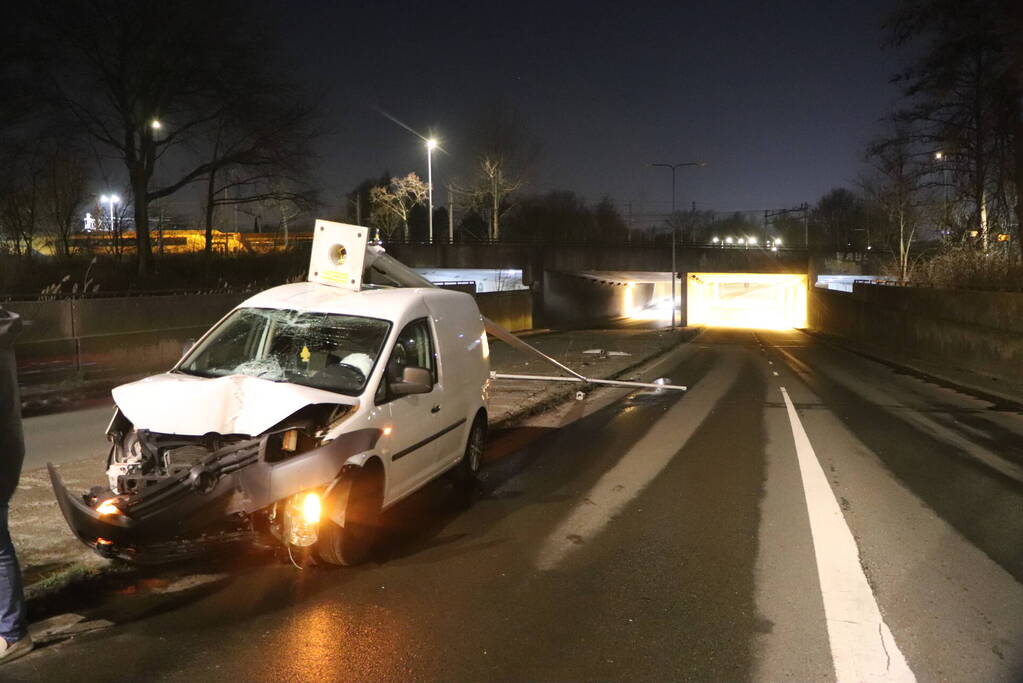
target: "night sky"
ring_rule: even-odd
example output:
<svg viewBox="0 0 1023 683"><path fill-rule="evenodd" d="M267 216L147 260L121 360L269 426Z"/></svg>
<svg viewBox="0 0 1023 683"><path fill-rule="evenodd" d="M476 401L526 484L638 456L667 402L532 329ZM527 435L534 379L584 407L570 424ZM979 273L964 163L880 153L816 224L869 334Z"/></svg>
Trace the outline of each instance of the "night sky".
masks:
<svg viewBox="0 0 1023 683"><path fill-rule="evenodd" d="M543 148L527 190L570 189L592 202L607 192L621 208L631 201L637 214L670 208L670 172L650 167L651 162L709 161L708 168L679 170L678 206L723 210L778 208L815 200L832 187L852 184L862 168L862 149L899 94L888 80L900 67L900 54L882 48L881 24L893 0L862 0L857 2L563 3L280 3L273 8L296 71L321 93L327 119L335 132L320 145L324 201L332 206L359 181L387 169L394 175L415 171L426 177L425 151L420 140L379 113L382 109L421 133L433 132L442 140L444 154L435 153L435 187L468 163L467 125L483 102L504 101L517 108Z"/></svg>

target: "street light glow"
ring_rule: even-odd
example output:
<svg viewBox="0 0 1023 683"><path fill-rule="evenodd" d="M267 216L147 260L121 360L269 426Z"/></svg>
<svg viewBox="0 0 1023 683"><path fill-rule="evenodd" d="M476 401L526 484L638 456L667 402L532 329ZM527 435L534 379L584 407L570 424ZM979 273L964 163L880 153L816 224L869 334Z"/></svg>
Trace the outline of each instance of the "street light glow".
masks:
<svg viewBox="0 0 1023 683"><path fill-rule="evenodd" d="M936 151L934 154L934 159L938 161L941 161L944 157L944 155L942 151Z"/></svg>
<svg viewBox="0 0 1023 683"><path fill-rule="evenodd" d="M716 244L720 242L720 239L716 236L714 236L711 241L712 241L712 243Z"/></svg>
<svg viewBox="0 0 1023 683"><path fill-rule="evenodd" d="M438 143L436 139L432 137L426 140L427 148L431 151L437 147Z"/></svg>
<svg viewBox="0 0 1023 683"><path fill-rule="evenodd" d="M752 245L756 245L757 243L757 238L755 237L749 237L748 239L748 243Z"/></svg>
<svg viewBox="0 0 1023 683"><path fill-rule="evenodd" d="M733 238L731 237L726 237L725 242L727 244L732 244L733 242Z"/></svg>
<svg viewBox="0 0 1023 683"><path fill-rule="evenodd" d="M150 123L151 127L153 130L157 130L161 129L162 125L160 121L156 119L155 119Z"/></svg>
<svg viewBox="0 0 1023 683"><path fill-rule="evenodd" d="M781 239L776 237L774 240L774 245L777 246L782 244L782 240Z"/></svg>

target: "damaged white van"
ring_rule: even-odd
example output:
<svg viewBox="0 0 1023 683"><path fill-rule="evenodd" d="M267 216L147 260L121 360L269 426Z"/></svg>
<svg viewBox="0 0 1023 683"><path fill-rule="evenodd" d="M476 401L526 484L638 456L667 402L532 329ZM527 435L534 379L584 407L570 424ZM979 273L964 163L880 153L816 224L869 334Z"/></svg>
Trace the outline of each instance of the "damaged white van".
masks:
<svg viewBox="0 0 1023 683"><path fill-rule="evenodd" d="M448 471L467 493L476 485L486 433L489 352L483 317L471 295L428 287L378 288L362 286L363 267L392 258L366 250L366 229L317 220L309 282L284 285L259 293L240 304L200 339L170 371L113 389L116 411L107 431L111 443L106 484L83 494L69 492L52 464L49 473L61 510L75 534L102 555L146 564L198 555L219 544L262 539L333 564L349 565L363 560L372 547L381 511Z"/></svg>

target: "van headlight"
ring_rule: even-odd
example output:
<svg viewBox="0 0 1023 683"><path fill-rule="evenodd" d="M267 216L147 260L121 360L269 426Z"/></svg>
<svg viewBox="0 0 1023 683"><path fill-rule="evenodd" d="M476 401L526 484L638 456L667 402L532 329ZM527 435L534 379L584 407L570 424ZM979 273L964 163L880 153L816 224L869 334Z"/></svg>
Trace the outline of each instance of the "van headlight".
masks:
<svg viewBox="0 0 1023 683"><path fill-rule="evenodd" d="M285 507L283 526L283 539L287 544L299 547L307 547L313 545L318 537L318 528L322 512L322 500L317 492L303 492L290 497Z"/></svg>

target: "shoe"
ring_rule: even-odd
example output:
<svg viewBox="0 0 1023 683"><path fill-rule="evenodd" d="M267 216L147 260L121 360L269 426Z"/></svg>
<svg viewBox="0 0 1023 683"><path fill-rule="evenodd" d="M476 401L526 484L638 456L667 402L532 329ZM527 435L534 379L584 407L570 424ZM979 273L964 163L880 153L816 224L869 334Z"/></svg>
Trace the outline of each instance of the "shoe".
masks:
<svg viewBox="0 0 1023 683"><path fill-rule="evenodd" d="M4 638L0 638L0 664L4 664L19 658L31 652L34 644L30 635L26 635L22 638L14 643L8 643Z"/></svg>

